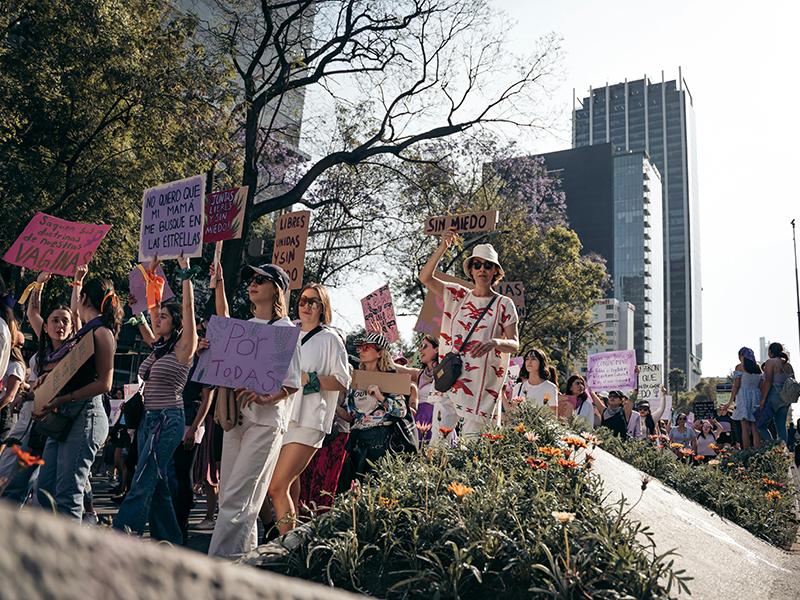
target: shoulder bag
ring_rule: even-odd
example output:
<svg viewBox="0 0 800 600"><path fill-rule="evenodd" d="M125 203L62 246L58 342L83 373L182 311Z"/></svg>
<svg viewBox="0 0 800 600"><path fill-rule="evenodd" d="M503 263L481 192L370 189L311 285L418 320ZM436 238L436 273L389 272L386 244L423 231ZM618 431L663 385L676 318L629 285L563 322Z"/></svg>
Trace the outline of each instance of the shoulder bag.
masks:
<svg viewBox="0 0 800 600"><path fill-rule="evenodd" d="M777 391L782 402L787 405L796 403L800 397L800 384L792 375L788 375L782 389ZM781 361L777 359L780 365L782 373L786 374L785 370Z"/></svg>
<svg viewBox="0 0 800 600"><path fill-rule="evenodd" d="M451 351L446 354L439 363L433 373L435 389L440 392L448 392L460 377L462 370L462 364L461 353L465 347L478 325L495 301L497 294L495 294L480 316L473 325L470 331L462 343L458 351Z"/></svg>

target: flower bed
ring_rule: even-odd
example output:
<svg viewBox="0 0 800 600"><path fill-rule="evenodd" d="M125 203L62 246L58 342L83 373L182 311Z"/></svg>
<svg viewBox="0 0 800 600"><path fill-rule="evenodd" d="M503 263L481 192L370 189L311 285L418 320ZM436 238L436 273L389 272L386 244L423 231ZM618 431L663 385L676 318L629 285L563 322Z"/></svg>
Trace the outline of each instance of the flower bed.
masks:
<svg viewBox="0 0 800 600"><path fill-rule="evenodd" d="M674 571L666 553L659 556L652 542L645 548L635 538L651 540L640 524L627 521L624 506L603 507L598 478L591 473L591 445L583 438L570 438L549 414L549 410L522 409L524 426L506 429L451 446L441 443L418 454L386 457L377 464L377 476L337 498L333 509L313 522L309 541L293 551L280 570L284 573L383 598L530 598L532 594L545 594L558 598L665 598L686 587L687 578Z"/></svg>
<svg viewBox="0 0 800 600"><path fill-rule="evenodd" d="M788 471L790 455L777 445L757 450L723 450L716 459L706 460L689 455L679 462L667 448L659 449L658 444L669 443L662 440L632 440L622 441L602 427L598 432L604 441L603 449L646 473L653 476L682 494L746 529L755 535L781 548L789 548L796 538L797 522L794 512L794 494Z"/></svg>

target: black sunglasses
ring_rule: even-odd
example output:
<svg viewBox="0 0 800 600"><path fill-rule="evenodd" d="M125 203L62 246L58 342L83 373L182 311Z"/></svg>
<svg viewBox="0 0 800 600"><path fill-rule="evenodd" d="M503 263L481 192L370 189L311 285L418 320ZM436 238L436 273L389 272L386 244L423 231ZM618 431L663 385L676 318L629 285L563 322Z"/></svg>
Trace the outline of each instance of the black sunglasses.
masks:
<svg viewBox="0 0 800 600"><path fill-rule="evenodd" d="M251 282L255 282L258 285L262 285L268 282L272 282L274 281L270 278L266 276L260 274L256 274L251 280Z"/></svg>
<svg viewBox="0 0 800 600"><path fill-rule="evenodd" d="M491 270L495 266L494 263L488 262L489 261L484 262L477 260L473 260L471 265L473 269L481 270L482 269Z"/></svg>

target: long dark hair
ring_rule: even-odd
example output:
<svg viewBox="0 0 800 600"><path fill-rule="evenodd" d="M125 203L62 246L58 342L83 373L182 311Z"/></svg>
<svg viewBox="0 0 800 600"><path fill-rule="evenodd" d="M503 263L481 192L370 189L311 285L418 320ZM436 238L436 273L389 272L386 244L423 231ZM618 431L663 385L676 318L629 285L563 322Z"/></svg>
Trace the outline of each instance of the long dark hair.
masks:
<svg viewBox="0 0 800 600"><path fill-rule="evenodd" d="M782 344L777 342L774 342L769 345L768 349L770 354L774 357L780 359L782 363L786 364L789 358L787 353L786 353Z"/></svg>
<svg viewBox="0 0 800 600"><path fill-rule="evenodd" d="M546 381L549 380L549 371L547 358L543 351L537 348L533 348L525 354L519 375L520 380L527 379L531 376L526 367L525 362L532 354L539 362L539 366L538 373L540 378Z"/></svg>
<svg viewBox="0 0 800 600"><path fill-rule="evenodd" d="M583 382L585 389L581 395L577 396L580 400L585 401L588 396L586 391L586 384L585 380L581 375L577 374L573 374L568 378L565 391L565 395L571 395L571 389L573 384L577 381Z"/></svg>
<svg viewBox="0 0 800 600"><path fill-rule="evenodd" d="M83 286L80 298L81 301L88 301L94 309L101 313L102 322L104 326L111 330L114 335L118 334L121 324L123 314L123 310L116 298L113 282L104 278L96 278L91 280Z"/></svg>
<svg viewBox="0 0 800 600"><path fill-rule="evenodd" d="M56 304L43 313L42 312L43 322L42 329L39 338L37 353L37 366L38 374L42 374L43 367L46 363L45 357L48 352L54 349L51 338L45 331L50 316L57 310L62 310L69 314L71 331L67 337L68 338L76 333L75 325L76 321L75 317L71 309L67 306Z"/></svg>
<svg viewBox="0 0 800 600"><path fill-rule="evenodd" d="M743 362L744 368L747 373L754 374L761 374L762 372L760 365L759 365L748 358L743 357Z"/></svg>
<svg viewBox="0 0 800 600"><path fill-rule="evenodd" d="M558 389L558 376L556 368L552 365L549 365L548 368L549 375L549 379Z"/></svg>

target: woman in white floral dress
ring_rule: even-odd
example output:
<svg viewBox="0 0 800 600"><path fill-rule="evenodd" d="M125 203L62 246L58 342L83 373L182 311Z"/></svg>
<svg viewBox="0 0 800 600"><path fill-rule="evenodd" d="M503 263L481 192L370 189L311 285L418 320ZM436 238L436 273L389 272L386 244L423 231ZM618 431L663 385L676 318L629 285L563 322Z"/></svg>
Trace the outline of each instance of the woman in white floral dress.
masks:
<svg viewBox="0 0 800 600"><path fill-rule="evenodd" d="M459 418L464 418L462 434L475 433L485 425L499 426L501 394L511 353L517 353L519 346L517 328L518 318L514 304L509 298L495 293L491 287L504 276L496 250L489 244L476 245L471 256L463 262L464 272L476 283L473 290L457 284L445 282L435 277L435 268L445 251L458 235L450 230L443 233L441 244L420 273L419 280L433 293L443 299L444 305L439 348L440 361L449 351L461 351L463 364L461 376L447 392L431 391L431 399L434 403L434 442L441 434L438 428L438 414L443 415L439 426L454 430ZM461 346L478 319L480 321L465 347Z"/></svg>

